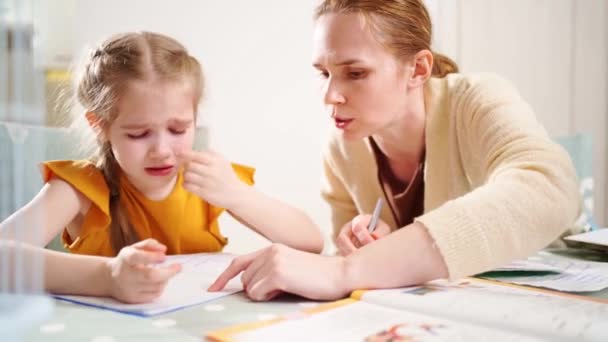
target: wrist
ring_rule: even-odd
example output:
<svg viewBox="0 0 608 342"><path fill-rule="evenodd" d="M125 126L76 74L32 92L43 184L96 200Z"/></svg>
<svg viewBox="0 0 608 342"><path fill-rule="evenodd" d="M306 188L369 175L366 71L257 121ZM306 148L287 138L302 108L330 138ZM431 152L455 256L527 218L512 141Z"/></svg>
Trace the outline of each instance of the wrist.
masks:
<svg viewBox="0 0 608 342"><path fill-rule="evenodd" d="M338 286L346 295L353 291L362 288L360 279L359 278L360 271L360 267L356 259L352 257L352 253L347 256L336 256L339 260L340 269L338 273L341 277L341 279L338 279Z"/></svg>
<svg viewBox="0 0 608 342"><path fill-rule="evenodd" d="M102 296L109 297L114 297L114 289L113 291L114 286L112 272L113 274L113 268L114 258L104 258L101 263L98 269L98 277L97 275L98 282L101 286L100 292Z"/></svg>
<svg viewBox="0 0 608 342"><path fill-rule="evenodd" d="M238 213L243 206L246 206L252 202L251 195L254 190L253 188L243 183L239 182L239 183L233 190L231 195L232 199L225 208L227 210L231 212Z"/></svg>

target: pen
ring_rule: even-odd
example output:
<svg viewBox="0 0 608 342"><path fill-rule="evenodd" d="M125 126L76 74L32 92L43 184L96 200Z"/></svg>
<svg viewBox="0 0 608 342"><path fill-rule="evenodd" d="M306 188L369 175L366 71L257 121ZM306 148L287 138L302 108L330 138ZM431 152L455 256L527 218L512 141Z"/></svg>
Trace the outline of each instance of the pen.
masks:
<svg viewBox="0 0 608 342"><path fill-rule="evenodd" d="M381 197L378 199L374 210L370 221L368 226L368 230L370 234L375 230L380 214L383 205L383 201Z"/></svg>

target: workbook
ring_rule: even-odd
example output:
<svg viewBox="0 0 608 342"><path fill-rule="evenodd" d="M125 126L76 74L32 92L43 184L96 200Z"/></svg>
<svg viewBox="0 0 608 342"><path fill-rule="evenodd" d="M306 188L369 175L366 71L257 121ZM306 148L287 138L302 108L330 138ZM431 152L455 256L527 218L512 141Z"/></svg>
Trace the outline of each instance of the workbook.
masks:
<svg viewBox="0 0 608 342"><path fill-rule="evenodd" d="M436 281L420 286L382 290L356 291L347 299L320 305L315 308L271 320L254 322L211 332L206 337L216 341L268 341L272 340L305 341L608 341L608 300L604 299L529 288L479 279L466 279L458 282Z"/></svg>
<svg viewBox="0 0 608 342"><path fill-rule="evenodd" d="M112 298L87 296L59 295L53 296L58 299L84 305L101 308L138 316L150 316L157 315L197 304L199 304L237 292L242 291L242 285L239 279L233 279L223 291L217 292L208 292L207 289L219 275L230 263L235 255L223 253L199 253L168 256L163 265L178 263L182 265L182 270L169 281L162 295L152 302L143 304L126 304Z"/></svg>

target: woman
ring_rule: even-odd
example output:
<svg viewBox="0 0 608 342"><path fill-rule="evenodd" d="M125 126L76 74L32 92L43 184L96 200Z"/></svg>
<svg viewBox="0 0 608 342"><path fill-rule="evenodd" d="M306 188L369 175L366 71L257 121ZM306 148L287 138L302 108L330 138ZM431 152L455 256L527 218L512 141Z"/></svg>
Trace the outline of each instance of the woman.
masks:
<svg viewBox="0 0 608 342"><path fill-rule="evenodd" d="M315 299L336 299L355 289L407 286L441 278L458 278L475 274L528 255L546 246L573 225L579 211L579 198L574 168L565 151L555 144L536 120L530 107L509 83L493 75L461 75L452 61L430 51L431 21L423 3L418 0L325 0L316 10L314 63L324 81L324 100L339 131L330 141L324 158L325 176L323 195L331 207L336 243L341 255L332 257L315 255L276 245L236 259L210 289L221 289L227 280L243 271L242 280L248 295L255 300L266 300L284 291ZM369 215L379 197L389 203L381 213L381 219L373 236L368 231Z"/></svg>

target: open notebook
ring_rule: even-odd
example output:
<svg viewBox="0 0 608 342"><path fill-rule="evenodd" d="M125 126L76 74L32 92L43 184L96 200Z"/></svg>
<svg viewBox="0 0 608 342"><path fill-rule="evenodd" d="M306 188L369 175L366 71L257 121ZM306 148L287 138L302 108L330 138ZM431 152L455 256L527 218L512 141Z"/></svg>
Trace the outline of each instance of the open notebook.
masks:
<svg viewBox="0 0 608 342"><path fill-rule="evenodd" d="M300 341L518 341L606 341L608 337L608 300L598 299L543 290L525 288L514 285L504 285L486 280L469 279L453 283L438 281L421 286L386 290L356 291L347 299L327 304L296 314L268 321L261 321L211 332L207 337L216 341L262 341L279 340Z"/></svg>
<svg viewBox="0 0 608 342"><path fill-rule="evenodd" d="M242 285L238 278L232 280L222 292L207 292L207 289L221 272L227 267L235 256L223 253L200 253L194 254L167 256L166 264L178 263L182 264L182 271L170 280L162 295L156 300L150 303L142 304L126 304L110 298L86 296L54 295L58 299L80 304L106 309L139 316L148 316L157 315L189 306L202 303L243 290Z"/></svg>

